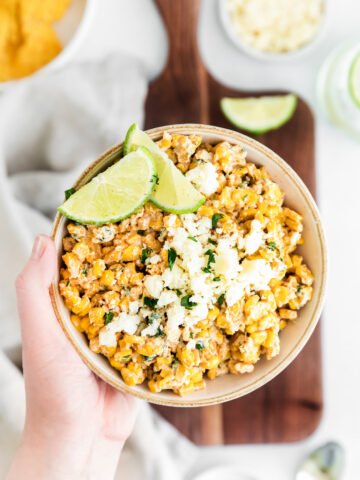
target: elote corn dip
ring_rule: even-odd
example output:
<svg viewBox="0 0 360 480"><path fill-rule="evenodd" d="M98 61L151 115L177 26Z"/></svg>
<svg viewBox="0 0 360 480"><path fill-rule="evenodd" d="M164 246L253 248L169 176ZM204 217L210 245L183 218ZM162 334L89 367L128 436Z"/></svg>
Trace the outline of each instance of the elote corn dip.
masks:
<svg viewBox="0 0 360 480"><path fill-rule="evenodd" d="M205 197L206 201L196 213L178 215L167 213L148 203L132 216L118 223L99 226L67 223L68 234L63 241L64 251L61 273L60 291L71 314L71 320L76 329L86 334L92 351L106 356L113 367L119 371L125 383L132 386L146 382L152 393L167 390L183 395L205 387L205 378L213 379L226 373L239 374L251 372L261 357L270 359L279 354L280 348L279 332L297 318L297 312L311 299L313 275L295 250L302 242L302 216L283 205L284 194L263 168L246 161L246 151L240 146L222 142L216 145L204 144L198 135L185 136L165 133L157 144Z"/></svg>

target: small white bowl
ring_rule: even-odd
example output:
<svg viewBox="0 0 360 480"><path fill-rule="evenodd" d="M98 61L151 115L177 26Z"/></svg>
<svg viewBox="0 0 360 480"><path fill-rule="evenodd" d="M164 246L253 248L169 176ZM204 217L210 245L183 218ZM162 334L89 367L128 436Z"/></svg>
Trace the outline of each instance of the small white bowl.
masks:
<svg viewBox="0 0 360 480"><path fill-rule="evenodd" d="M72 0L69 7L61 19L53 24L55 30L63 47L62 51L51 61L32 74L22 78L4 82L0 82L0 91L4 91L25 80L41 74L45 72L52 71L61 67L69 61L83 39L88 29L96 4L96 0Z"/></svg>
<svg viewBox="0 0 360 480"><path fill-rule="evenodd" d="M270 360L262 359L257 363L253 372L241 375L224 375L212 380L206 379L206 388L181 397L170 391L163 391L159 393L151 393L146 384L130 387L124 383L119 372L113 368L105 357L91 351L85 335L77 331L71 322L70 314L59 292L59 270L50 288L50 292L55 313L64 332L84 362L100 377L115 388L153 403L170 406L187 407L196 407L217 404L237 398L250 393L270 381L292 362L308 341L318 321L324 301L327 277L327 251L324 232L318 210L310 193L302 181L286 162L268 148L251 138L237 132L214 126L195 124L183 124L159 127L146 132L155 141L160 139L165 131L185 135L196 134L201 135L203 140L213 144L223 141L244 146L248 153L248 159L258 165L264 166L272 178L285 193L285 204L303 214L304 224L304 243L298 250L313 273L315 280L312 300L299 312L298 319L281 332L281 350L279 355ZM122 156L123 142L110 149L93 162L83 173L74 185L77 189ZM63 251L62 241L66 233L67 219L58 213L53 228L53 237L57 251L60 266Z"/></svg>
<svg viewBox="0 0 360 480"><path fill-rule="evenodd" d="M326 20L326 0L324 0L324 9L322 19L317 32L310 42L307 43L295 50L282 53L269 53L253 47L244 40L237 34L230 16L229 10L227 6L228 0L219 0L218 3L219 15L221 23L226 34L235 47L248 55L260 60L271 61L278 61L291 60L311 51L319 41L323 34Z"/></svg>

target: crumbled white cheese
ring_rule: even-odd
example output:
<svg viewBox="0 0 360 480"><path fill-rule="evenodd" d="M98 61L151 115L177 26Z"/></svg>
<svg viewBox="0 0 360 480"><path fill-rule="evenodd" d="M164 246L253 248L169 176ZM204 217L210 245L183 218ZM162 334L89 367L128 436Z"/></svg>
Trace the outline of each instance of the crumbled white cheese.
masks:
<svg viewBox="0 0 360 480"><path fill-rule="evenodd" d="M102 346L111 347L115 347L117 346L117 342L116 335L115 333L107 330L105 326L100 330L99 335L99 345Z"/></svg>
<svg viewBox="0 0 360 480"><path fill-rule="evenodd" d="M153 319L152 323L145 328L141 331L141 336L153 336L157 333L160 326L160 322L156 319Z"/></svg>
<svg viewBox="0 0 360 480"><path fill-rule="evenodd" d="M132 301L134 302L129 302L129 312L130 314L134 314L138 313L139 307L140 309L140 305L139 301Z"/></svg>
<svg viewBox="0 0 360 480"><path fill-rule="evenodd" d="M164 271L162 275L162 279L164 282L165 287L168 287L172 289L183 289L186 285L186 275L184 271L179 266L175 265L174 265L172 271L168 268Z"/></svg>
<svg viewBox="0 0 360 480"><path fill-rule="evenodd" d="M185 214L181 215L181 219L183 223L184 228L187 230L187 234L190 235L196 236L209 233L211 229L211 219L204 217L198 218L195 214L189 213L191 214Z"/></svg>
<svg viewBox="0 0 360 480"><path fill-rule="evenodd" d="M114 332L119 332L123 331L131 335L135 333L140 323L141 319L139 315L134 315L128 314L124 312L121 312L118 317L114 318L113 321L106 326L107 330Z"/></svg>
<svg viewBox="0 0 360 480"><path fill-rule="evenodd" d="M225 297L227 305L231 306L241 299L243 296L245 291L249 291L250 289L257 290L262 290L268 288L269 281L277 274L272 269L270 265L266 260L262 259L251 260L245 259L241 265L242 270L238 274L234 282L229 287L226 292Z"/></svg>
<svg viewBox="0 0 360 480"><path fill-rule="evenodd" d="M209 304L213 303L215 301L214 296L214 283L210 277L210 275L205 273L201 271L195 275L191 276L189 280L189 290L194 293L194 296L196 296L196 302L199 302Z"/></svg>
<svg viewBox="0 0 360 480"><path fill-rule="evenodd" d="M153 311L147 308L142 308L139 310L139 314L144 318L147 318L149 316L153 313Z"/></svg>
<svg viewBox="0 0 360 480"><path fill-rule="evenodd" d="M178 298L177 294L175 292L168 290L163 290L160 295L159 298L157 305L158 307L162 307L170 304L176 301Z"/></svg>
<svg viewBox="0 0 360 480"><path fill-rule="evenodd" d="M202 162L196 167L188 171L185 175L188 180L202 193L207 196L212 195L218 189L219 185L217 178L216 167L212 163L208 162Z"/></svg>
<svg viewBox="0 0 360 480"><path fill-rule="evenodd" d="M186 349L195 349L196 347L196 342L198 342L194 339L190 339L187 343L186 345Z"/></svg>
<svg viewBox="0 0 360 480"><path fill-rule="evenodd" d="M295 50L311 41L318 31L324 12L324 0L304 0L293 2L286 0L228 0L228 6L231 20L237 34L247 43L254 48L270 53L281 53Z"/></svg>
<svg viewBox="0 0 360 480"><path fill-rule="evenodd" d="M153 275L145 278L144 283L145 286L148 293L154 298L159 298L159 297L164 285L164 283L160 275Z"/></svg>
<svg viewBox="0 0 360 480"><path fill-rule="evenodd" d="M245 240L239 233L217 239L217 245L208 244L208 240L211 230L211 219L204 217L200 219L193 214L185 214L181 216L182 225L177 228L167 227L168 237L166 244L166 249L174 248L176 255L176 260L171 271L168 267L161 276L152 276L160 278L159 289L155 292L152 285L145 284L146 288L158 301L157 308L166 307L167 319L164 330L170 341L177 341L180 335L179 325L183 325L192 328L201 320L206 318L210 309L214 307L220 295L225 293L227 305L231 306L244 296L245 292L249 292L252 288L256 290L262 288L275 274L265 260L245 260L240 266L239 259L239 250L247 249L248 251L257 250L259 242L264 242L261 222L254 220L251 224L250 232ZM187 309L181 305L179 296L166 288L182 291L180 296L190 295L189 301L197 304ZM210 262L210 273L205 269L211 256L207 250L213 250L215 262ZM220 277L214 282L215 275ZM172 225L176 223L171 219Z"/></svg>
<svg viewBox="0 0 360 480"><path fill-rule="evenodd" d="M257 220L253 220L251 223L251 229L249 234L244 238L245 248L246 254L250 255L256 252L259 248L264 242L264 234L262 228L262 224Z"/></svg>
<svg viewBox="0 0 360 480"><path fill-rule="evenodd" d="M270 281L274 276L274 273L269 263L264 259L259 259L251 260L245 259L242 263L242 270L238 276L238 280L246 285L252 286L255 290L259 290L267 288Z"/></svg>
<svg viewBox="0 0 360 480"><path fill-rule="evenodd" d="M172 214L167 217L167 223L169 227L176 227L177 220L177 216L174 214Z"/></svg>
<svg viewBox="0 0 360 480"><path fill-rule="evenodd" d="M201 217L198 222L198 235L207 234L209 233L212 227L212 223L210 218L206 217Z"/></svg>
<svg viewBox="0 0 360 480"><path fill-rule="evenodd" d="M178 327L184 323L185 313L185 309L179 305L181 303L174 303L167 311L167 323L165 328L165 332L167 336L170 341L177 341L179 336L180 332Z"/></svg>
<svg viewBox="0 0 360 480"><path fill-rule="evenodd" d="M161 259L160 255L155 255L149 258L149 263L152 264L156 264L160 262L161 260Z"/></svg>
<svg viewBox="0 0 360 480"><path fill-rule="evenodd" d="M236 275L239 270L239 259L237 250L233 247L231 238L224 238L219 240L216 249L215 262L214 266L214 270L216 274L225 276L227 280L232 280Z"/></svg>
<svg viewBox="0 0 360 480"><path fill-rule="evenodd" d="M139 315L134 315L121 312L118 316L114 318L111 322L101 329L99 333L99 344L110 347L116 346L116 333L121 332L125 332L131 335L135 333L140 323L141 319Z"/></svg>
<svg viewBox="0 0 360 480"><path fill-rule="evenodd" d="M193 323L197 323L199 321L206 319L206 318L208 314L208 308L205 302L200 302L198 297L199 296L195 295L191 297L190 296L190 301L197 303L197 305L192 308L188 313L187 317L191 317Z"/></svg>
<svg viewBox="0 0 360 480"><path fill-rule="evenodd" d="M242 283L238 282L232 282L230 286L227 289L225 293L225 298L227 306L230 307L236 303L243 297L244 293L244 287Z"/></svg>

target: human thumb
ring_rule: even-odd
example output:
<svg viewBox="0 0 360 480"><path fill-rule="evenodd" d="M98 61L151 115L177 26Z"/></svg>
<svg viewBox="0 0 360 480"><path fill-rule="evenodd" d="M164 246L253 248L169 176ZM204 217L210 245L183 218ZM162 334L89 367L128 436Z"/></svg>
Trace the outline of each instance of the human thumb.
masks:
<svg viewBox="0 0 360 480"><path fill-rule="evenodd" d="M52 328L57 330L59 327L54 314L49 293L49 287L55 274L57 262L55 246L51 238L45 235L39 235L36 239L29 259L23 270L17 278L15 283L17 295L18 308L21 324L21 328L24 347L28 341L36 336L37 342L41 342L44 337L48 337Z"/></svg>

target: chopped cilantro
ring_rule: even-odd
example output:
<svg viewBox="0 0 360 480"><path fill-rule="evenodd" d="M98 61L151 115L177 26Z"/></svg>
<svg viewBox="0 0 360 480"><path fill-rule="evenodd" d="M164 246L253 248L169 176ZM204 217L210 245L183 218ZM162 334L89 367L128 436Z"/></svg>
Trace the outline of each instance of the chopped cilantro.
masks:
<svg viewBox="0 0 360 480"><path fill-rule="evenodd" d="M195 242L199 242L198 241L195 237L191 236L188 236L187 238Z"/></svg>
<svg viewBox="0 0 360 480"><path fill-rule="evenodd" d="M195 346L196 349L198 350L202 350L206 347L205 346L202 340L198 340Z"/></svg>
<svg viewBox="0 0 360 480"><path fill-rule="evenodd" d="M181 298L181 306L185 307L187 309L191 309L195 306L198 304L195 302L190 301L190 297L192 297L192 295L190 294Z"/></svg>
<svg viewBox="0 0 360 480"><path fill-rule="evenodd" d="M171 365L172 369L173 368L180 363L177 357L175 357L172 362Z"/></svg>
<svg viewBox="0 0 360 480"><path fill-rule="evenodd" d="M277 247L275 242L269 242L267 245L268 248L274 251L275 250L277 250L279 253L279 251L278 247Z"/></svg>
<svg viewBox="0 0 360 480"><path fill-rule="evenodd" d="M213 280L214 282L218 282L222 280L221 279L218 275L217 277L214 277Z"/></svg>
<svg viewBox="0 0 360 480"><path fill-rule="evenodd" d="M157 333L156 332L155 337L164 337L165 335L165 334L161 327L159 327Z"/></svg>
<svg viewBox="0 0 360 480"><path fill-rule="evenodd" d="M159 182L159 176L156 174L154 174L153 176L152 174L151 183L155 183L157 186Z"/></svg>
<svg viewBox="0 0 360 480"><path fill-rule="evenodd" d="M182 294L181 290L177 289L175 290L178 296L181 296Z"/></svg>
<svg viewBox="0 0 360 480"><path fill-rule="evenodd" d="M193 339L194 337L194 333L192 332L190 332L190 338Z"/></svg>
<svg viewBox="0 0 360 480"><path fill-rule="evenodd" d="M208 238L208 243L215 245L217 245L217 242L214 240L210 238Z"/></svg>
<svg viewBox="0 0 360 480"><path fill-rule="evenodd" d="M208 249L205 253L205 255L208 255L208 262L206 268L209 269L211 268L211 264L214 263L215 263L215 258L214 251L210 249Z"/></svg>
<svg viewBox="0 0 360 480"><path fill-rule="evenodd" d="M202 268L202 270L206 273L211 273L211 272L210 268L206 267Z"/></svg>
<svg viewBox="0 0 360 480"><path fill-rule="evenodd" d="M145 231L146 230L139 229L138 231L137 229L137 233L140 235L144 235Z"/></svg>
<svg viewBox="0 0 360 480"><path fill-rule="evenodd" d="M65 196L66 200L67 200L77 191L73 188L71 188L65 191Z"/></svg>
<svg viewBox="0 0 360 480"><path fill-rule="evenodd" d="M162 227L158 235L158 237L161 241L162 240L166 230L165 227Z"/></svg>
<svg viewBox="0 0 360 480"><path fill-rule="evenodd" d="M161 318L161 314L159 313L152 313L150 317L152 320Z"/></svg>
<svg viewBox="0 0 360 480"><path fill-rule="evenodd" d="M130 360L131 356L132 355L128 354L126 355L119 360L122 362L128 362Z"/></svg>
<svg viewBox="0 0 360 480"><path fill-rule="evenodd" d="M241 152L244 153L246 152L246 150L243 146L243 148L241 148Z"/></svg>
<svg viewBox="0 0 360 480"><path fill-rule="evenodd" d="M69 278L66 283L66 287L69 286L70 282Z"/></svg>
<svg viewBox="0 0 360 480"><path fill-rule="evenodd" d="M219 213L215 213L214 215L213 213L212 220L212 228L214 228L214 230L217 226L218 221L222 218L224 217L224 215Z"/></svg>
<svg viewBox="0 0 360 480"><path fill-rule="evenodd" d="M87 276L88 270L89 265L87 264L85 264L84 266L84 270L83 268L82 273L86 276Z"/></svg>
<svg viewBox="0 0 360 480"><path fill-rule="evenodd" d="M143 355L144 362L145 361L151 361L156 358L157 355L151 356L145 356Z"/></svg>
<svg viewBox="0 0 360 480"><path fill-rule="evenodd" d="M240 187L243 187L241 188L248 186L250 182L250 178L249 177L245 177L241 184L240 183Z"/></svg>
<svg viewBox="0 0 360 480"><path fill-rule="evenodd" d="M158 299L152 298L145 296L143 300L143 304L147 306L152 309L154 309L156 306L158 302Z"/></svg>
<svg viewBox="0 0 360 480"><path fill-rule="evenodd" d="M112 321L114 317L114 313L113 312L109 312L105 314L105 318L104 323L106 325Z"/></svg>
<svg viewBox="0 0 360 480"><path fill-rule="evenodd" d="M218 303L220 306L224 303L225 297L225 293L221 294L218 298Z"/></svg>
<svg viewBox="0 0 360 480"><path fill-rule="evenodd" d="M177 258L177 254L175 250L172 248L171 247L168 251L168 261L170 270L172 270L176 259Z"/></svg>
<svg viewBox="0 0 360 480"><path fill-rule="evenodd" d="M143 263L145 263L145 261L149 256L150 252L148 248L143 248L145 249L142 249L140 260Z"/></svg>

